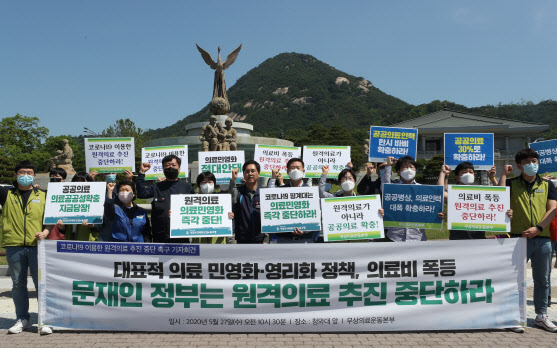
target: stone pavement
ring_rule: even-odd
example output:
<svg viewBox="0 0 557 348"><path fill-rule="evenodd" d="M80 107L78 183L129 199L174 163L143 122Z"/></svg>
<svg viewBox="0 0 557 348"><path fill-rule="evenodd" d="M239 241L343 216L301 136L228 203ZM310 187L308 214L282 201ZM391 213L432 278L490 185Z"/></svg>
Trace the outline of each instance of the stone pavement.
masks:
<svg viewBox="0 0 557 348"><path fill-rule="evenodd" d="M533 309L531 268L527 267L528 293L528 327L523 334L502 330L444 331L349 333L335 333L329 334L317 333L297 334L293 333L277 334L194 334L115 332L100 332L65 330L55 330L54 334L47 336L38 336L36 324L32 331L14 335L7 334L7 329L16 321L11 294L11 279L7 277L0 277L0 336L0 347L143 347L181 347L185 346L214 347L290 347L298 346L323 348L336 346L345 348L367 346L394 347L398 348L411 347L472 347L476 348L497 346L536 347L557 347L557 333L550 333L534 327L535 314ZM550 318L557 324L557 268L552 273L552 291L554 298L548 312ZM32 298L30 306L32 321L37 322L37 300ZM29 277L30 290L34 288ZM34 290L31 295L35 295Z"/></svg>

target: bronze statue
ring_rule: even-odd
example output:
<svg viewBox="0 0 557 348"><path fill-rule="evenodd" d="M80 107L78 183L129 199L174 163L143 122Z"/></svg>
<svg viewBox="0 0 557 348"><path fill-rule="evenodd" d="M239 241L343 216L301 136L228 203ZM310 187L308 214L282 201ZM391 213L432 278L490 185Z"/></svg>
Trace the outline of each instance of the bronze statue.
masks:
<svg viewBox="0 0 557 348"><path fill-rule="evenodd" d="M196 44L198 51L200 52L203 59L211 68L215 70L213 97L211 103L211 111L217 115L224 115L228 113L230 109L230 105L227 97L224 71L234 63L241 49L242 44L228 55L224 64L221 60L220 52L221 50L219 45L218 50L218 58L216 64L213 60L210 54L201 48Z"/></svg>
<svg viewBox="0 0 557 348"><path fill-rule="evenodd" d="M227 118L225 122L224 145L224 150L227 151L236 151L237 149L236 138L237 140L237 131L233 128L232 127L233 122L231 118Z"/></svg>
<svg viewBox="0 0 557 348"><path fill-rule="evenodd" d="M219 134L218 129L216 123L216 116L212 115L210 118L210 124L203 126L201 132L200 136L200 140L202 143L202 151L217 151L218 143L218 138Z"/></svg>

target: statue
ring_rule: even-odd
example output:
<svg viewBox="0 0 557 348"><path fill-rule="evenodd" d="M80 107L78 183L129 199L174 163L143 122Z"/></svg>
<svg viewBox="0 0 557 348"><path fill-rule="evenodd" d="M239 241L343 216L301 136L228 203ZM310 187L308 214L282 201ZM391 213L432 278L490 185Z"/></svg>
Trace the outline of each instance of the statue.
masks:
<svg viewBox="0 0 557 348"><path fill-rule="evenodd" d="M237 149L236 139L237 137L237 131L233 128L232 127L233 122L231 118L227 118L225 122L224 145L224 151L236 151Z"/></svg>
<svg viewBox="0 0 557 348"><path fill-rule="evenodd" d="M202 143L202 151L217 151L218 142L218 138L219 132L216 123L216 116L212 115L210 118L210 124L203 126L201 132L200 136L200 140Z"/></svg>
<svg viewBox="0 0 557 348"><path fill-rule="evenodd" d="M72 160L74 156L72 148L69 146L69 142L67 139L63 139L63 150L57 150L57 155L50 159L50 162L48 170L55 168L60 168L64 169L67 173L69 175L75 174L75 170L73 168L72 164Z"/></svg>
<svg viewBox="0 0 557 348"><path fill-rule="evenodd" d="M218 50L218 58L216 64L213 60L210 54L201 48L196 44L198 51L200 52L203 59L215 72L213 93L213 97L211 103L211 110L213 114L220 115L224 115L228 113L230 109L230 105L227 97L224 71L234 63L241 49L242 45L241 45L228 55L224 64L221 60L220 52L221 50L219 45Z"/></svg>

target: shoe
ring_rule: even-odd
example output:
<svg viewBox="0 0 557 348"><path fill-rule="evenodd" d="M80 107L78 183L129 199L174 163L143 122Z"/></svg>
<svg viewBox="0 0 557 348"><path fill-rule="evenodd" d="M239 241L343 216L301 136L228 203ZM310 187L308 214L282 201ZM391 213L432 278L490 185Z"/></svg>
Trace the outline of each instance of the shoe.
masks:
<svg viewBox="0 0 557 348"><path fill-rule="evenodd" d="M547 315L548 314L538 314L536 317L535 321L535 325L540 327L550 332L557 332L557 326L551 321Z"/></svg>
<svg viewBox="0 0 557 348"><path fill-rule="evenodd" d="M519 327L514 327L508 328L508 330L512 331L516 333L523 333L525 332L525 328L521 326L517 326Z"/></svg>
<svg viewBox="0 0 557 348"><path fill-rule="evenodd" d="M40 335L48 335L53 333L53 331L51 327L45 325L41 327L40 331Z"/></svg>
<svg viewBox="0 0 557 348"><path fill-rule="evenodd" d="M32 326L31 322L29 320L23 319L18 319L16 323L7 331L12 334L16 334L20 333L24 330L27 330L31 328Z"/></svg>

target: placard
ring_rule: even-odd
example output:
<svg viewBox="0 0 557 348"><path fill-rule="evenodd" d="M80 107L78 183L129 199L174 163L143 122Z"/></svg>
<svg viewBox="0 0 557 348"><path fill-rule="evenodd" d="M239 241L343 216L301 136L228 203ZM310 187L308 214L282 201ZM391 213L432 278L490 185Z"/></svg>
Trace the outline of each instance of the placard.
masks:
<svg viewBox="0 0 557 348"><path fill-rule="evenodd" d="M318 189L317 187L289 187L285 188L260 188L261 219L262 233L270 233L293 232L296 227L302 232L309 231L317 231L321 230L321 213Z"/></svg>
<svg viewBox="0 0 557 348"><path fill-rule="evenodd" d="M475 231L498 232L510 232L510 219L506 213L510 208L510 187L486 186L454 185L448 185L448 200L447 204L448 208L448 230L454 230Z"/></svg>
<svg viewBox="0 0 557 348"><path fill-rule="evenodd" d="M145 173L145 180L154 180L165 176L163 172L162 159L168 155L174 155L181 159L180 172L177 178L186 178L188 171L188 145L173 145L171 146L163 146L142 148L142 163L147 163L151 164L151 168Z"/></svg>
<svg viewBox="0 0 557 348"><path fill-rule="evenodd" d="M380 238L384 238L383 218L379 212L381 208L381 200L380 195L371 195L367 196L354 196L323 198L321 199L323 230L324 240L327 242L336 241L369 239Z"/></svg>
<svg viewBox="0 0 557 348"><path fill-rule="evenodd" d="M329 166L328 178L337 178L339 173L345 168L347 163L351 162L350 146L303 146L303 158L305 165L305 178L320 178L322 174L322 168L325 164Z"/></svg>
<svg viewBox="0 0 557 348"><path fill-rule="evenodd" d="M215 175L218 185L229 183L232 177L231 170L237 168L239 172L236 183L241 183L242 173L242 166L245 162L244 157L244 150L239 151L211 151L199 152L198 155L200 173L208 171Z"/></svg>
<svg viewBox="0 0 557 348"><path fill-rule="evenodd" d="M538 174L541 176L545 175L547 173L548 175L557 176L557 140L556 139L552 140L544 141L539 142L529 143L529 147L537 152L539 156L538 162L539 166Z"/></svg>
<svg viewBox="0 0 557 348"><path fill-rule="evenodd" d="M86 172L96 171L100 173L120 173L128 169L135 172L135 157L134 138L85 138L84 140L86 163Z"/></svg>
<svg viewBox="0 0 557 348"><path fill-rule="evenodd" d="M60 219L65 224L81 224L85 219L90 224L100 224L103 222L104 208L104 203L106 195L106 183L102 182L51 182L48 186L43 224L48 225L55 225Z"/></svg>
<svg viewBox="0 0 557 348"><path fill-rule="evenodd" d="M170 238L205 237L215 237L232 236L232 220L228 215L232 207L230 194L180 194L176 195L171 195L171 225Z"/></svg>
<svg viewBox="0 0 557 348"><path fill-rule="evenodd" d="M438 213L443 212L443 205L444 187L440 185L417 185L395 184L383 184L383 191L384 227L391 227L415 228L428 229L442 229L443 225L442 218L438 217Z"/></svg>
<svg viewBox="0 0 557 348"><path fill-rule="evenodd" d="M264 145L256 144L255 147L254 159L260 164L261 168L260 177L272 177L272 169L278 168L280 173L287 177L287 169L286 165L291 158L301 158L301 148L299 147L278 146L272 145Z"/></svg>
<svg viewBox="0 0 557 348"><path fill-rule="evenodd" d="M445 164L454 169L462 162L471 162L476 170L488 170L492 168L494 164L494 137L493 133L444 133L444 156Z"/></svg>
<svg viewBox="0 0 557 348"><path fill-rule="evenodd" d="M415 159L417 155L417 148L418 130L414 128L402 128L386 127L370 126L369 162L386 162L388 157L393 157L397 159L406 156L410 156Z"/></svg>

